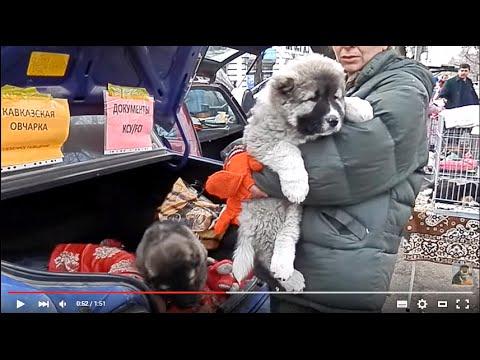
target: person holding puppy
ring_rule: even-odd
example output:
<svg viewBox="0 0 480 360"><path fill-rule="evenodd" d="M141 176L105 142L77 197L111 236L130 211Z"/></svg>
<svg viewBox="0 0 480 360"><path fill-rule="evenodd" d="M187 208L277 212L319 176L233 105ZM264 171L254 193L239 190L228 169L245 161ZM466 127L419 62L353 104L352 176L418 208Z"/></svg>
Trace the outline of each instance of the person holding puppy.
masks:
<svg viewBox="0 0 480 360"><path fill-rule="evenodd" d="M307 294L277 294L271 296L271 312L380 312L385 301L391 279L404 227L410 217L415 200L423 181L423 169L428 160L426 121L429 103L434 87L431 73L420 63L399 56L393 48L386 46L333 46L336 57L346 71L346 96L354 96L367 100L374 110L374 118L364 123L345 123L337 134L306 143L300 147L309 177L309 192L305 201L301 227L301 237L297 244L295 267L304 275ZM284 198L277 175L267 167L252 174L256 184L250 188L252 198L269 196Z"/></svg>

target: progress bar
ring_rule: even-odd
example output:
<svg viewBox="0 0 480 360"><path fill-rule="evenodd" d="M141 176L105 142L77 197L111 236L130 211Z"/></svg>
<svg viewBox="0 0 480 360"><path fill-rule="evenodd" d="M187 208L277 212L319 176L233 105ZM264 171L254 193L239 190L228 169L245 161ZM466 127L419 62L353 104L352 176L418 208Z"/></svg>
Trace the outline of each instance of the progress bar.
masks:
<svg viewBox="0 0 480 360"><path fill-rule="evenodd" d="M247 292L249 291L241 292L228 292L228 294L297 294L295 295L304 294L312 295L317 294L353 294L423 294L460 294L471 295L475 293L471 291L464 292L456 291L447 292L449 291L440 292L428 291L418 291L414 292L404 291L389 291L385 292L365 291L341 291L337 292L331 291L314 291L292 292L270 291L257 291Z"/></svg>
<svg viewBox="0 0 480 360"><path fill-rule="evenodd" d="M225 292L215 291L10 291L7 293L16 295L23 294L40 294L51 295L55 294L68 295L74 295L81 294L85 295L102 294L108 295L121 294L129 294L136 295L140 294L149 295L217 295L227 294L229 295L242 294L264 294L287 295L293 294L297 295L306 294L304 295L327 294L333 295L336 294L344 294L348 295L361 294L384 294L388 295L399 294L420 294L424 295L431 294L455 294L474 295L473 291L420 291L348 291L303 291L299 292L275 291L229 291Z"/></svg>

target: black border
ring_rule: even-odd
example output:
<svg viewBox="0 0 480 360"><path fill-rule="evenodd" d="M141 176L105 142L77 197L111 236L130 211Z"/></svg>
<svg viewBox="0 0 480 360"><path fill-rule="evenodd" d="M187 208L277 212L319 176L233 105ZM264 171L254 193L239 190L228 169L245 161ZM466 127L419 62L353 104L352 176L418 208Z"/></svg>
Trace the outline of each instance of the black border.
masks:
<svg viewBox="0 0 480 360"><path fill-rule="evenodd" d="M479 312L470 314L1 314L2 326L10 331L2 333L2 340L6 340L6 336L14 338L22 334L22 338L35 338L55 339L55 343L64 337L72 342L101 340L106 343L109 336L120 346L127 336L131 346L136 336L140 338L144 344L151 340L168 347L167 338L173 338L180 341L181 348L190 346L190 341L204 340L204 351L209 352L222 342L222 338L227 339L232 347L241 351L243 346L250 356L254 355L257 347L268 346L296 350L314 341L313 345L318 346L318 350L332 348L331 340L338 340L342 346L347 348L354 342L363 339L367 340L364 347L378 353L383 347L390 355L397 350L411 356L410 344L417 343L431 350L440 346L446 350L456 350L453 344L438 344L441 338L453 340L457 332L461 330L465 340L470 343L464 350L473 349L475 332L479 322ZM383 344L379 342L384 339L389 342ZM473 326L473 331L466 330ZM429 345L430 338L434 342Z"/></svg>
<svg viewBox="0 0 480 360"><path fill-rule="evenodd" d="M9 11L5 14L1 23L1 43L12 45L53 44L64 45L189 45L196 44L219 45L283 45L348 44L355 43L365 45L383 44L400 45L404 44L423 45L470 45L478 43L478 26L474 10L466 6L462 9L453 4L442 5L438 3L414 2L390 3L322 1L305 3L299 2L270 3L254 2L249 3L204 1L198 2L142 3L141 7L135 8L132 3L118 4L101 10L102 2L96 2L94 7L87 3L67 5L63 2L54 7L53 0L49 6L24 6L20 3L16 10L11 2Z"/></svg>

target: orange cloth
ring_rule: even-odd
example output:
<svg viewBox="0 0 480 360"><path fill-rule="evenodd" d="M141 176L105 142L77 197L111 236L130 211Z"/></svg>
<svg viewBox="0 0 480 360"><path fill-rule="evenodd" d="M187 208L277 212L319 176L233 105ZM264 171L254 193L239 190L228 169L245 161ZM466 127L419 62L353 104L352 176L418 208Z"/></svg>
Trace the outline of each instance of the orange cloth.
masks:
<svg viewBox="0 0 480 360"><path fill-rule="evenodd" d="M263 170L263 165L252 157L245 151L236 154L229 159L224 166L224 170L216 172L208 178L204 189L210 194L222 199L226 199L226 207L217 220L214 227L215 234L220 235L225 233L231 223L239 226L238 217L241 211L241 202L251 197L250 187L255 183L252 177L252 171L257 172Z"/></svg>

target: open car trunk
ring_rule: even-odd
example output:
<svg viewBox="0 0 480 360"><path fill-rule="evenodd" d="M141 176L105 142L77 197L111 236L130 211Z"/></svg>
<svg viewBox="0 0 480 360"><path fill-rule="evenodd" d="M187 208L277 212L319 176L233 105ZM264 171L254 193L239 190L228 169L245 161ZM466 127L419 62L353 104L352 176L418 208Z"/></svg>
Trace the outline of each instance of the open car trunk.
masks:
<svg viewBox="0 0 480 360"><path fill-rule="evenodd" d="M97 176L81 181L30 194L2 200L3 215L2 220L3 235L2 240L2 260L11 259L20 256L40 255L44 253L48 256L52 246L60 242L98 243L105 238L114 238L122 241L129 251L134 251L145 230L155 219L156 210L171 189L173 184L179 176L188 182L205 180L208 175L219 168L218 164L190 159L187 166L182 170L173 172L166 161L161 161L102 176Z"/></svg>
<svg viewBox="0 0 480 360"><path fill-rule="evenodd" d="M84 290L88 282L88 290L101 291L115 291L119 285L122 291L129 288L133 291L149 291L143 283L127 277L104 274L56 273L46 273L49 256L57 243L98 243L104 239L111 238L119 240L126 246L126 250L134 252L146 228L155 220L156 210L179 177L192 184L202 184L210 174L222 167L217 163L190 158L186 167L178 171L172 171L167 161L161 161L102 176L97 176L81 181L33 193L2 200L2 272L10 273L14 277L29 278L34 285L34 290L58 290L51 282L59 284L65 282L70 290ZM236 311L253 311L251 299L244 295L240 294L231 296L218 310L227 312ZM139 302L133 295L131 301L123 301L118 304L122 307L108 311L158 311L148 294L144 301L150 305L150 310ZM209 255L221 259L231 256L234 234L227 235L222 242L222 247ZM51 294L50 298L55 305L65 299L66 304L75 307L79 295L59 294ZM96 301L105 301L112 304L117 304L119 295L100 295ZM247 289L260 289L260 285L254 281L247 285ZM257 294L255 302L263 302L262 297ZM23 298L23 302L27 303L29 299ZM90 307L86 306L84 312Z"/></svg>

